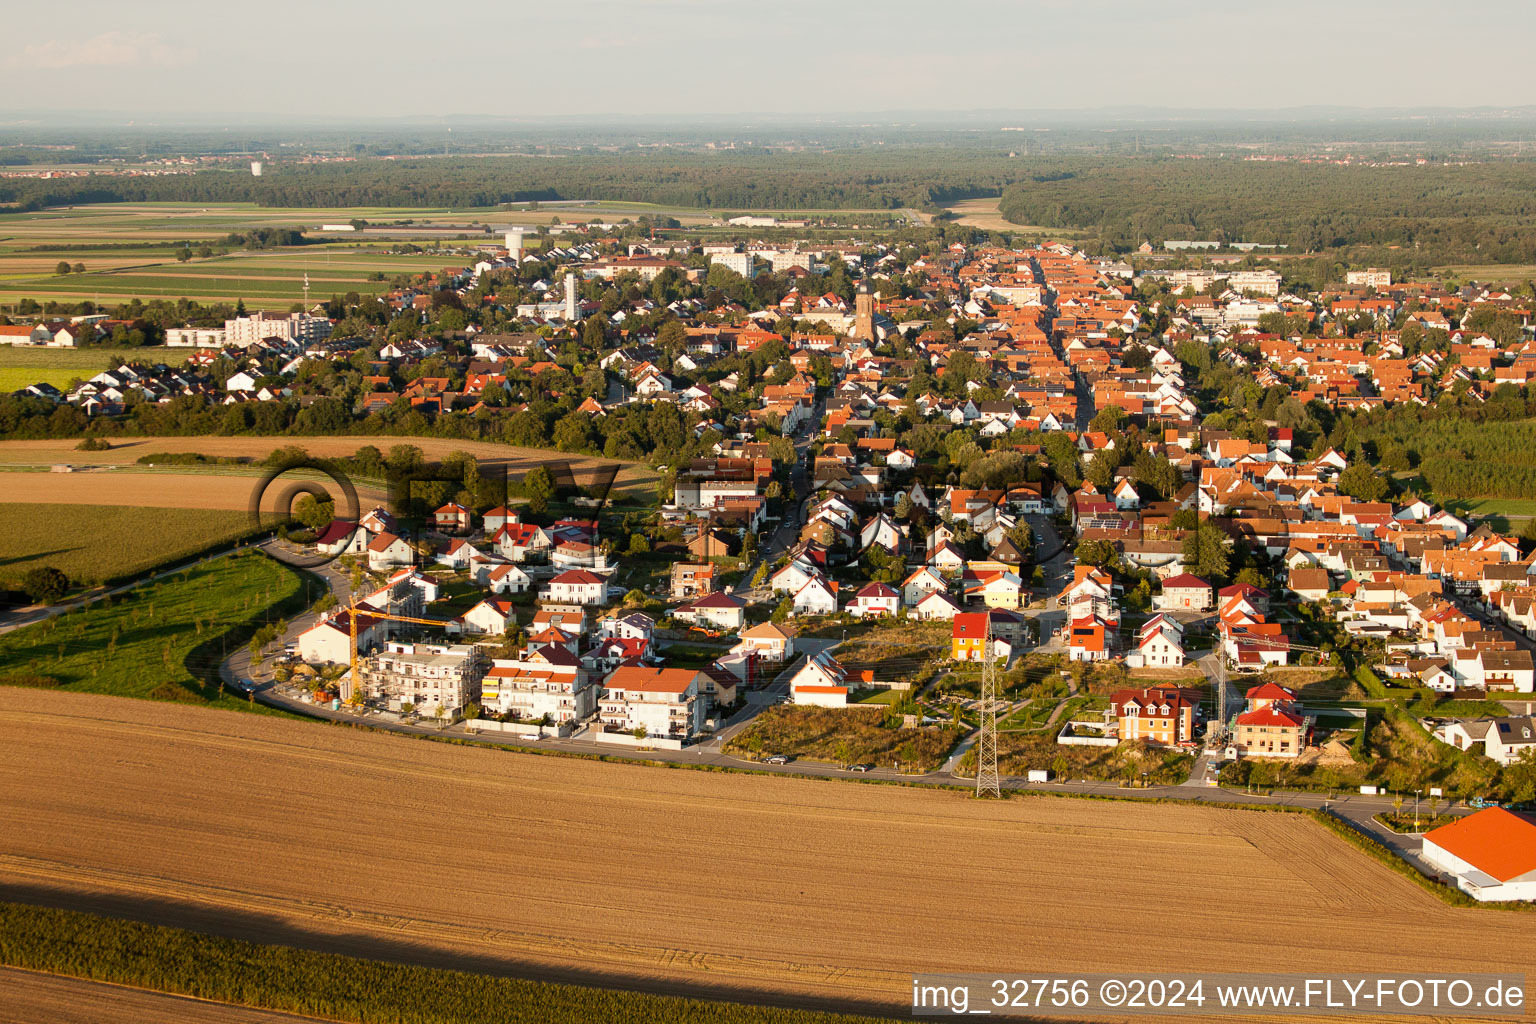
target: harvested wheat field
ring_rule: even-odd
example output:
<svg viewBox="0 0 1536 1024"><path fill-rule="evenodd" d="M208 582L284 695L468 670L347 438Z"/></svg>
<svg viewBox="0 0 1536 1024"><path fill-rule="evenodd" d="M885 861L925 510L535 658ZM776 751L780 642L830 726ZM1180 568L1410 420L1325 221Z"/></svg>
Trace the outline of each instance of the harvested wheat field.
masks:
<svg viewBox="0 0 1536 1024"><path fill-rule="evenodd" d="M76 440L0 440L0 464L29 465L73 464L77 466L134 464L141 456L154 453L192 453L223 457L250 457L259 461L279 447L299 446L318 458L351 456L361 447L372 445L385 452L398 443L420 448L428 460L440 459L454 451L468 451L484 466L504 465L513 479L541 464L569 463L577 484L591 484L600 468L617 465L621 468L615 486L622 489L654 486L658 473L644 464L487 442L418 437L342 436L338 437L192 436L188 437L140 437L111 439L112 450L97 452L75 451Z"/></svg>
<svg viewBox="0 0 1536 1024"><path fill-rule="evenodd" d="M135 472L126 471L114 473L86 472L69 474L13 472L2 475L6 502L80 505L172 507L190 509L246 511L261 478L253 474L231 475ZM262 492L262 512L276 514L285 483L298 475L290 475ZM358 502L362 510L387 501L388 494L379 488L357 487Z"/></svg>
<svg viewBox="0 0 1536 1024"><path fill-rule="evenodd" d="M305 1017L86 980L0 967L0 991L5 992L0 1004L0 1024L180 1024L296 1024L314 1019Z"/></svg>
<svg viewBox="0 0 1536 1024"><path fill-rule="evenodd" d="M912 972L1162 970L1524 971L1536 933L1536 915L1451 908L1299 816L1190 807L1035 798L983 803L946 791L659 769L446 745L343 728L80 694L0 689L0 804L9 810L0 838L0 894L31 886L67 890L82 908L128 897L144 901L137 915L267 941L298 930L333 951L375 956L379 941L419 960L443 954L543 977L600 976L635 988L720 992L794 1002L905 1005Z"/></svg>

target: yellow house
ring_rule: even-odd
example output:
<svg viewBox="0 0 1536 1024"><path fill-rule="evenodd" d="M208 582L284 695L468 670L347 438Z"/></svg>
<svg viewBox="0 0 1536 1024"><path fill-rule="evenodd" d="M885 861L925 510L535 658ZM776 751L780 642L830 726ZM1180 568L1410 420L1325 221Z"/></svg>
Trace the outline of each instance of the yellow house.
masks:
<svg viewBox="0 0 1536 1024"><path fill-rule="evenodd" d="M1022 579L1014 573L1005 571L988 574L966 588L965 595L968 600L979 599L987 608L1018 609L1025 603L1025 589Z"/></svg>

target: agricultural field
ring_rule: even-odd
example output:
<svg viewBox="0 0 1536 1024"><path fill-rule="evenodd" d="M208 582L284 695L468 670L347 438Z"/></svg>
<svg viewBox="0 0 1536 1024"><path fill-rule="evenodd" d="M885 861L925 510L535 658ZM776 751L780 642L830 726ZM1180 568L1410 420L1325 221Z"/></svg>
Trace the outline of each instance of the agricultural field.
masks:
<svg viewBox="0 0 1536 1024"><path fill-rule="evenodd" d="M1000 198L995 197L960 201L944 209L957 216L954 223L991 231L1012 232L1058 239L1072 239L1088 234L1083 229L1014 224L1006 220L999 211Z"/></svg>
<svg viewBox="0 0 1536 1024"><path fill-rule="evenodd" d="M205 923L204 930L239 938L294 934L310 949L462 965L469 958L541 979L586 978L674 993L729 990L740 1000L873 1005L904 1012L914 972L969 972L984 964L1038 971L1267 971L1281 955L1289 970L1376 973L1525 972L1536 927L1534 916L1450 906L1303 816L1231 809L1024 797L982 802L951 791L674 770L433 743L393 735L84 694L8 691L0 705L0 741L14 767L0 776L9 827L0 832L0 862L11 885L47 888L79 908L135 897L148 924ZM1105 894L1143 883L1156 864L1160 899L1105 905ZM913 927L914 887L890 883L891 867L921 876L921 927ZM540 883L533 889L486 868L501 863ZM1248 894L1284 892L1285 915ZM472 813L474 807L515 808L510 814Z"/></svg>
<svg viewBox="0 0 1536 1024"><path fill-rule="evenodd" d="M709 223L714 215L698 210L664 211L646 204L598 203L528 209L357 208L325 209L265 208L253 204L129 203L89 205L0 215L0 306L21 299L110 302L132 298L187 298L206 303L243 299L251 309L284 309L303 298L305 274L309 276L311 300L354 291L367 295L386 291L392 277L465 264L463 255L393 254L387 250L400 241L451 247L501 243L503 229L520 226L532 231L557 219L624 218L664 212L692 225ZM295 228L320 241L302 247L267 250L243 250L178 262L183 242L218 247L227 235L260 228ZM322 224L344 224L358 218L371 222L362 232L322 232ZM59 261L84 265L85 272L56 275L55 268Z"/></svg>
<svg viewBox="0 0 1536 1024"><path fill-rule="evenodd" d="M50 1022L54 1024L137 1024L146 1020L159 1024L297 1024L302 1018L263 1010L157 992L146 991L81 979L0 967L0 986L6 993L6 1020L20 1022Z"/></svg>
<svg viewBox="0 0 1536 1024"><path fill-rule="evenodd" d="M136 253L131 265L115 258L102 262L91 252L56 252L25 267L15 257L2 261L14 269L0 277L0 305L28 297L41 301L91 301L108 304L115 301L188 298L204 303L244 301L248 308L284 310L304 297L304 278L308 275L312 302L353 291L372 296L387 290L394 275L440 270L449 265L463 265L466 257L439 255L394 255L378 250L345 246L310 246L266 252L242 252L178 262L173 251ZM86 266L84 274L54 275L53 265L64 256ZM369 279L375 274L384 274L384 280Z"/></svg>
<svg viewBox="0 0 1536 1024"><path fill-rule="evenodd" d="M86 379L101 371L129 362L164 363L173 367L184 363L191 349L169 349L159 346L143 348L97 347L77 349L62 349L22 346L0 346L0 394L14 391L35 383L48 383L63 390L75 379Z"/></svg>
<svg viewBox="0 0 1536 1024"><path fill-rule="evenodd" d="M504 466L512 480L540 465L568 463L577 484L592 484L600 468L617 463L621 468L615 484L615 492L634 492L653 498L658 474L644 464L485 442L425 437L338 436L332 437L248 436L134 437L110 438L113 447L106 451L90 452L76 451L76 439L20 440L0 441L0 466L45 467L65 462L77 466L135 466L140 456L153 453L195 453L211 456L262 459L275 449L297 445L319 459L350 456L363 446L374 446L384 451L397 444L409 444L421 449L428 460L440 459L455 451L468 451L485 467ZM106 503L119 503L105 493Z"/></svg>
<svg viewBox="0 0 1536 1024"><path fill-rule="evenodd" d="M226 694L218 683L218 665L227 650L238 648L259 625L299 613L305 606L306 580L286 566L257 553L244 553L199 563L173 575L0 636L0 684L6 679L26 679L53 701L66 692L108 694L267 712L266 708Z"/></svg>
<svg viewBox="0 0 1536 1024"><path fill-rule="evenodd" d="M95 505L59 495L61 502L20 503L13 500L0 505L0 587L16 587L21 576L34 567L48 565L60 569L74 581L87 585L143 573L155 567L188 556L249 531L251 522L243 510L216 511L198 508L115 505ZM63 477L52 474L5 474L0 480L6 484L7 496L15 499L15 482L90 482L84 477ZM169 492L158 482L145 497L164 503Z"/></svg>
<svg viewBox="0 0 1536 1024"><path fill-rule="evenodd" d="M1536 517L1536 499L1523 498L1484 498L1480 499L1451 499L1444 502L1446 509L1460 516L1470 516L1476 519L1490 517L1494 528L1503 531L1519 532L1529 520Z"/></svg>
<svg viewBox="0 0 1536 1024"><path fill-rule="evenodd" d="M785 753L802 760L823 762L841 766L867 762L886 767L899 762L902 772L928 773L940 767L959 736L954 730L935 727L915 728L888 728L885 724L888 709L885 705L843 709L781 705L766 708L751 720L751 725L726 743L726 752L742 758Z"/></svg>

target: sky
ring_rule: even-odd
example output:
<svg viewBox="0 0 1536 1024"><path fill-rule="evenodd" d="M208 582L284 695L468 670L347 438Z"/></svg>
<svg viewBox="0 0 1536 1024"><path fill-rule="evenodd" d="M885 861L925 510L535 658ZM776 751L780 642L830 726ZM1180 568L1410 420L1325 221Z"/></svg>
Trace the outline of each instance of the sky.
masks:
<svg viewBox="0 0 1536 1024"><path fill-rule="evenodd" d="M271 0L256 5L182 0L59 0L11 6L7 33L19 73L0 97L0 121L41 114L111 113L146 119L180 115L334 119L456 114L546 118L607 116L638 120L755 112L813 116L888 111L1163 109L1270 109L1320 105L1359 108L1504 107L1536 104L1536 78L1527 67L1536 31L1527 0L1477 0L1457 6L1413 0L1100 0L505 0L454 4L366 0Z"/></svg>

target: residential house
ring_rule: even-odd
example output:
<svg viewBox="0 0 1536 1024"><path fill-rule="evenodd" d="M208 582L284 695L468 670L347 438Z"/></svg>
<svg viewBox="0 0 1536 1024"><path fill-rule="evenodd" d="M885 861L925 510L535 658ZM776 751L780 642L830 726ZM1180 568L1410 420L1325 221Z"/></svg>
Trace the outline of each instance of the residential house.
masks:
<svg viewBox="0 0 1536 1024"><path fill-rule="evenodd" d="M847 608L850 614L860 617L895 617L900 607L901 595L888 584L875 582L868 584L855 593Z"/></svg>
<svg viewBox="0 0 1536 1024"><path fill-rule="evenodd" d="M1183 646L1183 627L1178 620L1164 614L1158 614L1142 625L1138 632L1134 650L1128 653L1125 660L1128 667L1145 668L1176 668L1185 665L1185 652Z"/></svg>
<svg viewBox="0 0 1536 1024"><path fill-rule="evenodd" d="M792 611L798 615L819 615L834 614L838 609L837 584L817 574L806 582L793 596L791 602Z"/></svg>
<svg viewBox="0 0 1536 1024"><path fill-rule="evenodd" d="M790 697L793 704L826 707L846 707L851 690L861 682L872 682L872 676L867 673L862 677L851 674L829 652L824 651L805 659L790 681Z"/></svg>
<svg viewBox="0 0 1536 1024"><path fill-rule="evenodd" d="M1118 738L1123 742L1143 741L1158 746L1188 746L1196 743L1195 722L1200 696L1198 691L1171 686L1157 686L1141 689L1129 689L1116 692L1111 698L1111 712L1118 724Z"/></svg>
<svg viewBox="0 0 1536 1024"><path fill-rule="evenodd" d="M1153 597L1152 608L1162 611L1180 610L1207 611L1214 607L1214 589L1211 584L1191 574L1182 573L1163 580L1161 592Z"/></svg>
<svg viewBox="0 0 1536 1024"><path fill-rule="evenodd" d="M1292 690L1274 683L1266 683L1248 690L1246 696L1248 709L1234 718L1232 745L1239 756L1297 758L1305 748L1310 734L1310 718L1305 715L1298 697Z"/></svg>
<svg viewBox="0 0 1536 1024"><path fill-rule="evenodd" d="M732 649L732 653L754 652L760 660L773 663L787 663L795 654L794 636L781 625L771 622L765 622L740 632L739 641Z"/></svg>
<svg viewBox="0 0 1536 1024"><path fill-rule="evenodd" d="M924 566L915 571L902 582L903 602L909 606L916 606L932 592L948 592L949 582L932 567Z"/></svg>
<svg viewBox="0 0 1536 1024"><path fill-rule="evenodd" d="M437 509L433 515L434 527L439 531L446 533L466 533L470 530L472 523L472 511L463 505L450 502Z"/></svg>
<svg viewBox="0 0 1536 1024"><path fill-rule="evenodd" d="M499 636L507 632L508 627L516 624L516 614L514 605L510 600L499 598L489 598L479 602L462 616L463 625L467 631Z"/></svg>
<svg viewBox="0 0 1536 1024"><path fill-rule="evenodd" d="M415 553L405 539L391 533L381 533L369 542L367 551L369 568L375 571L382 571L399 566L413 564Z"/></svg>
<svg viewBox="0 0 1536 1024"><path fill-rule="evenodd" d="M951 620L962 611L960 604L945 591L932 591L911 610L914 617L920 620Z"/></svg>
<svg viewBox="0 0 1536 1024"><path fill-rule="evenodd" d="M631 736L640 742L670 741L678 747L690 742L702 727L705 707L703 672L687 669L673 669L623 665L613 671L604 682L599 704L600 729L594 738L612 742Z"/></svg>
<svg viewBox="0 0 1536 1024"><path fill-rule="evenodd" d="M674 617L699 626L707 626L727 630L738 630L744 622L746 602L742 599L725 593L715 592L696 599L675 609L672 613Z"/></svg>
<svg viewBox="0 0 1536 1024"><path fill-rule="evenodd" d="M601 605L607 601L607 577L582 569L571 569L557 575L550 580L546 597L551 601L581 605Z"/></svg>
<svg viewBox="0 0 1536 1024"><path fill-rule="evenodd" d="M1536 751L1536 719L1529 717L1511 717L1453 721L1439 727L1433 732L1436 738L1461 750L1479 753L1502 765L1509 765L1527 751Z"/></svg>

